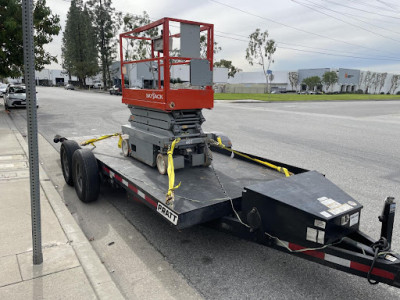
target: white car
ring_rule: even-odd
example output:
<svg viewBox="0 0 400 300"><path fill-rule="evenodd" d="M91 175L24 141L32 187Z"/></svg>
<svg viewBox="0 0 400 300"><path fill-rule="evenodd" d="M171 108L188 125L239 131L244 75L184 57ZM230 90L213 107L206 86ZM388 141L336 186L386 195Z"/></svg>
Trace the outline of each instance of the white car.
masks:
<svg viewBox="0 0 400 300"><path fill-rule="evenodd" d="M93 86L93 88L98 89L102 89L103 88L103 84L100 82L95 82Z"/></svg>
<svg viewBox="0 0 400 300"><path fill-rule="evenodd" d="M4 94L6 90L8 85L6 84L0 83L0 96L4 96L2 95Z"/></svg>
<svg viewBox="0 0 400 300"><path fill-rule="evenodd" d="M3 96L4 100L4 104L6 109L7 110L12 107L26 107L26 87L23 85L8 85L8 86ZM39 107L38 103L38 99L36 97L37 107Z"/></svg>

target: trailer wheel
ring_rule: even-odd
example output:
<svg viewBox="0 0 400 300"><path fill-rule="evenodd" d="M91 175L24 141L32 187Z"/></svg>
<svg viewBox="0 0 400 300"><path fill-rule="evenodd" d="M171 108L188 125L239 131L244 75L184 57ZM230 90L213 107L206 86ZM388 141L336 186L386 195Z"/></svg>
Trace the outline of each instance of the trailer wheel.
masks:
<svg viewBox="0 0 400 300"><path fill-rule="evenodd" d="M208 145L206 145L204 149L205 161L203 166L206 167L210 166L212 162L213 158L212 151L210 150Z"/></svg>
<svg viewBox="0 0 400 300"><path fill-rule="evenodd" d="M157 156L156 161L157 167L160 174L165 175L167 173L168 163L168 156L164 154L159 153Z"/></svg>
<svg viewBox="0 0 400 300"><path fill-rule="evenodd" d="M75 152L72 159L73 179L76 192L79 198L83 202L90 202L94 201L98 198L100 187L100 181L98 168L97 161L93 153L88 149L80 149Z"/></svg>
<svg viewBox="0 0 400 300"><path fill-rule="evenodd" d="M76 142L72 140L64 140L62 143L60 151L60 157L63 175L65 180L68 185L72 186L74 185L72 173L72 157L75 151L79 149L80 149L80 147L77 142Z"/></svg>
<svg viewBox="0 0 400 300"><path fill-rule="evenodd" d="M121 147L123 155L126 157L130 156L131 149L130 148L129 143L129 139L123 139Z"/></svg>

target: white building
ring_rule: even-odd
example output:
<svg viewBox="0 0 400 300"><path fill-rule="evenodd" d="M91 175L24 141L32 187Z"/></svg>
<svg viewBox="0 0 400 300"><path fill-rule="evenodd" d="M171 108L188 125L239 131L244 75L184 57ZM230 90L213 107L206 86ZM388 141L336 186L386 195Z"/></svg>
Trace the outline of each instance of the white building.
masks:
<svg viewBox="0 0 400 300"><path fill-rule="evenodd" d="M78 83L78 78L72 75L70 79L68 75L64 70L50 69L44 69L40 71L35 71L35 77L36 85L43 86L63 86L69 83ZM86 85L92 85L96 81L101 81L100 79L101 75L100 74L90 78L86 78ZM22 83L24 78L20 77L21 78L8 78L8 82L13 83Z"/></svg>
<svg viewBox="0 0 400 300"><path fill-rule="evenodd" d="M149 88L152 86L154 79L157 83L158 79L158 76L156 64L153 64L153 72L150 63L140 63L134 64L126 65L126 72L125 79L128 83L130 87ZM171 67L170 76L171 80L174 80L181 83L190 81L190 69L189 65L175 65ZM213 82L217 84L223 83L227 83L228 79L228 68L213 68ZM163 83L163 67L161 67L160 79Z"/></svg>
<svg viewBox="0 0 400 300"><path fill-rule="evenodd" d="M338 82L330 88L329 92L357 92L360 90L370 93L396 93L400 91L400 77L397 81L392 79L395 74L365 71L354 69L341 68L337 69L331 68L320 68L316 69L303 69L292 72L297 73L298 79L297 83L292 87L289 78L289 71L273 71L273 79L271 83L271 91L289 91L294 90L299 91L308 89L306 85L302 83L305 78L316 76L322 78L323 74L328 71L333 71L337 72L338 78ZM228 84L224 87L223 92L242 93L266 93L266 80L263 72L238 72L234 78L228 78ZM317 89L326 92L326 87L321 85Z"/></svg>
<svg viewBox="0 0 400 300"><path fill-rule="evenodd" d="M266 93L266 78L263 72L240 72L236 73L234 77L227 80L229 85L225 87L225 92L242 93L248 93L254 91L257 93ZM270 83L271 91L278 90L276 91L286 90L290 90L290 85L287 71L273 71L272 74L272 80Z"/></svg>

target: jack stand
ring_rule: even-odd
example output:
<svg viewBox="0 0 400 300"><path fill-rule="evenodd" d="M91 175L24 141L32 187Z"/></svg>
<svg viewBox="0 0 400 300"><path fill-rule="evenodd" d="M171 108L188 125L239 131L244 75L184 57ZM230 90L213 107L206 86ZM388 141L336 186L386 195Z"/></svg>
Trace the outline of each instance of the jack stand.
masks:
<svg viewBox="0 0 400 300"><path fill-rule="evenodd" d="M387 238L386 239L390 246L392 241L393 227L395 214L395 210L396 206L395 199L394 197L387 197L385 201L382 213L382 215L378 217L379 221L382 222L381 235L381 237Z"/></svg>

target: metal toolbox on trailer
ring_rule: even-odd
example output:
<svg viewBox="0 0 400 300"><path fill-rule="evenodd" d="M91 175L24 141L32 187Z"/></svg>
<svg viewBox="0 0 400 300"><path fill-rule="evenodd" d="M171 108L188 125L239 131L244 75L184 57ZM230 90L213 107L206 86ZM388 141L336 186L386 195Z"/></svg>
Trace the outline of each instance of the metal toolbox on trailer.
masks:
<svg viewBox="0 0 400 300"><path fill-rule="evenodd" d="M253 185L244 188L242 206L243 211L246 215L248 224L254 228L259 228L263 231L282 240L295 242L308 247L316 247L333 243L359 229L359 219L362 206L346 193L333 184L321 174L315 171L294 175L284 180L274 180Z"/></svg>

